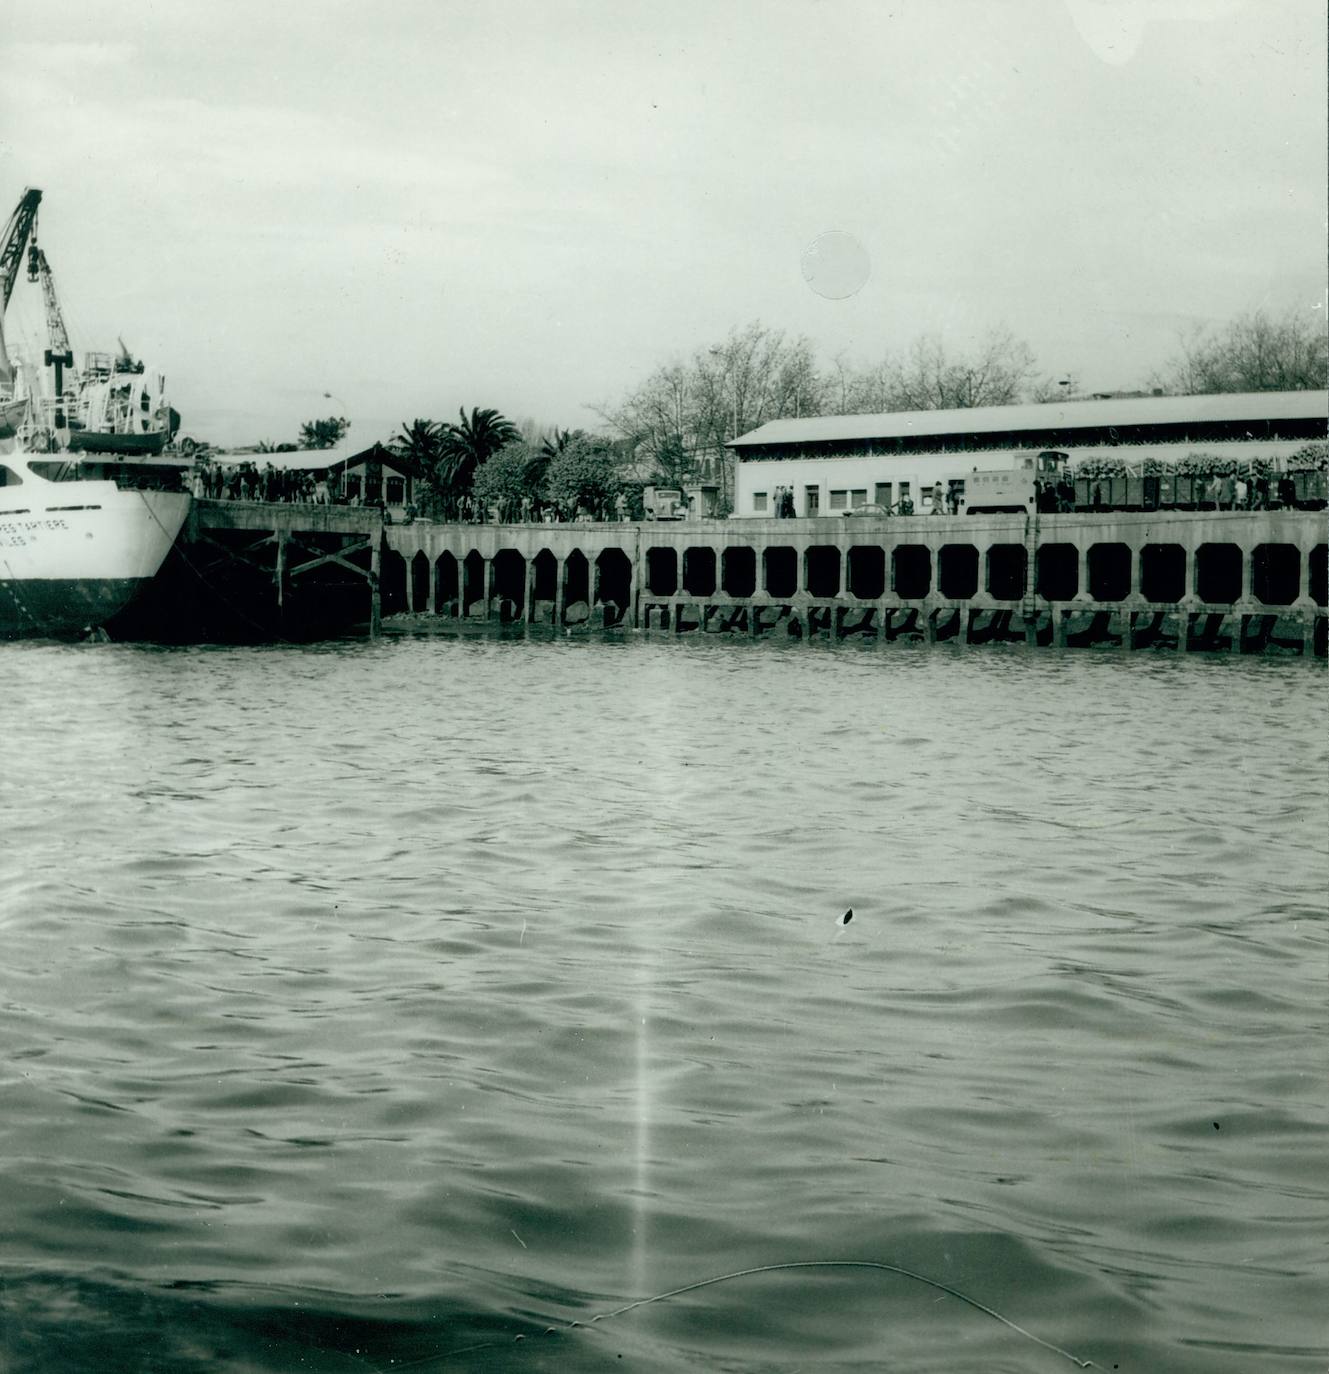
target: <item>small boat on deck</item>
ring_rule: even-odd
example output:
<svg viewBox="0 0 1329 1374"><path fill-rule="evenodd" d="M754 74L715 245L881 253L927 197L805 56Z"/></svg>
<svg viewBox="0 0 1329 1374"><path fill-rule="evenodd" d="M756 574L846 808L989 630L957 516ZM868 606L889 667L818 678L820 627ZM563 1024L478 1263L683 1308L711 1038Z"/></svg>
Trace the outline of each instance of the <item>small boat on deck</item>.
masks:
<svg viewBox="0 0 1329 1374"><path fill-rule="evenodd" d="M107 354L87 353L74 406L68 420L68 448L72 451L114 454L126 457L161 454L179 425L179 416L166 401L164 375L147 368L130 354L122 342L119 354L112 360Z"/></svg>

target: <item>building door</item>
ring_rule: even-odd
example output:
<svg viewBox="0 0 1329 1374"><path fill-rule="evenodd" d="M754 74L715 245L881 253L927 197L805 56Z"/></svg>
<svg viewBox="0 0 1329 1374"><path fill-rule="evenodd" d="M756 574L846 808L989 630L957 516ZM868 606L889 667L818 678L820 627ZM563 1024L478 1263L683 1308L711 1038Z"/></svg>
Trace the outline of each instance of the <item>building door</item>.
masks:
<svg viewBox="0 0 1329 1374"><path fill-rule="evenodd" d="M893 484L889 482L877 482L874 488L874 503L889 510L893 502Z"/></svg>
<svg viewBox="0 0 1329 1374"><path fill-rule="evenodd" d="M805 514L810 517L819 515L820 499L820 487L808 484L805 488Z"/></svg>

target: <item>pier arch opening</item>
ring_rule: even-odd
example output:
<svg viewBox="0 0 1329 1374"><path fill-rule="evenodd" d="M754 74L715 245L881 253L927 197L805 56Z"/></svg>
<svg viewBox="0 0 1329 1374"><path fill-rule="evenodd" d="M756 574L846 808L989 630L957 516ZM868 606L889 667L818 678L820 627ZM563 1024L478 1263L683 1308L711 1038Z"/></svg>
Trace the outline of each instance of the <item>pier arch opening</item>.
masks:
<svg viewBox="0 0 1329 1374"><path fill-rule="evenodd" d="M853 599L878 601L885 593L886 581L886 567L885 550L879 545L851 546L848 552L847 570L848 590Z"/></svg>
<svg viewBox="0 0 1329 1374"><path fill-rule="evenodd" d="M1131 591L1132 559L1130 547L1122 543L1093 544L1088 551L1088 588L1091 599L1095 601L1121 601L1129 597Z"/></svg>
<svg viewBox="0 0 1329 1374"><path fill-rule="evenodd" d="M1195 590L1200 600L1207 604L1232 604L1241 597L1243 551L1236 544L1201 544L1196 552Z"/></svg>
<svg viewBox="0 0 1329 1374"><path fill-rule="evenodd" d="M1145 544L1141 550L1141 594L1145 600L1152 603L1169 604L1180 602L1186 594L1186 551L1179 544Z"/></svg>
<svg viewBox="0 0 1329 1374"><path fill-rule="evenodd" d="M923 545L899 545L892 550L891 563L891 586L896 597L901 600L922 600L930 594L932 582L932 563L930 549Z"/></svg>
<svg viewBox="0 0 1329 1374"><path fill-rule="evenodd" d="M422 613L429 609L431 574L429 559L423 551L418 551L411 560L411 610L416 613Z"/></svg>
<svg viewBox="0 0 1329 1374"><path fill-rule="evenodd" d="M558 581L558 564L555 555L548 548L542 548L535 555L532 561L533 582L531 595L532 605L527 614L528 619L546 622L552 619L552 608L556 602Z"/></svg>
<svg viewBox="0 0 1329 1374"><path fill-rule="evenodd" d="M1309 556L1309 593L1312 600L1318 605L1323 607L1329 604L1329 545L1321 544L1314 547Z"/></svg>
<svg viewBox="0 0 1329 1374"><path fill-rule="evenodd" d="M1255 598L1265 605L1290 606L1298 597L1301 572L1301 553L1294 544L1266 544L1255 547L1252 557L1252 591Z"/></svg>
<svg viewBox="0 0 1329 1374"><path fill-rule="evenodd" d="M938 580L940 595L949 600L966 600L974 596L978 589L979 559L977 547L971 544L948 544L941 547L938 552Z"/></svg>
<svg viewBox="0 0 1329 1374"><path fill-rule="evenodd" d="M685 549L683 557L683 589L689 596L708 597L715 594L717 561L715 550L705 546L696 546Z"/></svg>
<svg viewBox="0 0 1329 1374"><path fill-rule="evenodd" d="M721 560L721 586L726 595L736 598L747 598L752 596L756 589L756 550L748 546L727 547L723 552Z"/></svg>
<svg viewBox="0 0 1329 1374"><path fill-rule="evenodd" d="M664 597L673 596L678 588L678 562L677 551L671 547L652 547L646 551L646 574L647 590L650 595Z"/></svg>
<svg viewBox="0 0 1329 1374"><path fill-rule="evenodd" d="M1075 545L1067 543L1049 543L1038 547L1035 559L1035 594L1049 601L1060 601L1071 600L1079 593L1079 551Z"/></svg>
<svg viewBox="0 0 1329 1374"><path fill-rule="evenodd" d="M435 611L439 614L456 615L458 611L459 587L459 572L457 560L451 552L443 552L436 561L434 568L435 592Z"/></svg>
<svg viewBox="0 0 1329 1374"><path fill-rule="evenodd" d="M485 608L485 584L486 568L484 559L477 550L472 550L465 555L462 564L462 577L461 600L462 616L468 616L483 612Z"/></svg>
<svg viewBox="0 0 1329 1374"><path fill-rule="evenodd" d="M837 597L840 591L840 551L837 546L815 545L807 549L805 557L805 576L807 592L811 597L827 599Z"/></svg>
<svg viewBox="0 0 1329 1374"><path fill-rule="evenodd" d="M585 555L578 549L574 549L567 556L563 568L564 584L564 623L576 623L589 617L591 602L590 565Z"/></svg>
<svg viewBox="0 0 1329 1374"><path fill-rule="evenodd" d="M521 620L525 614L526 559L517 551L512 549L502 549L496 553L493 562L493 595L500 599L500 616L504 621Z"/></svg>
<svg viewBox="0 0 1329 1374"><path fill-rule="evenodd" d="M992 544L987 551L987 578L986 587L989 595L997 600L1018 600L1024 596L1027 582L1027 554L1023 544Z"/></svg>
<svg viewBox="0 0 1329 1374"><path fill-rule="evenodd" d="M404 557L395 550L389 549L384 552L381 566L380 583L381 613L386 616L405 612L408 608L407 567Z"/></svg>
<svg viewBox="0 0 1329 1374"><path fill-rule="evenodd" d="M611 547L601 552L597 559L597 599L605 608L605 625L617 624L630 612L632 599L632 563L625 551Z"/></svg>
<svg viewBox="0 0 1329 1374"><path fill-rule="evenodd" d="M798 591L798 562L796 550L790 546L767 546L762 553L764 591L768 597L778 600L785 600L793 597Z"/></svg>
<svg viewBox="0 0 1329 1374"><path fill-rule="evenodd" d="M540 549L533 558L533 588L532 595L534 600L554 601L557 593L557 559L549 549Z"/></svg>

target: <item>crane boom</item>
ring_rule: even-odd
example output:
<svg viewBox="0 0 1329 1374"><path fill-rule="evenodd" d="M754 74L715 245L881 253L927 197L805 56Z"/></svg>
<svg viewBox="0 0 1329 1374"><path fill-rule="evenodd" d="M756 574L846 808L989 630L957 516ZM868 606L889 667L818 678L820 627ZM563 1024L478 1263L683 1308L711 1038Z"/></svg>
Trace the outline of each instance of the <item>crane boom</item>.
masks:
<svg viewBox="0 0 1329 1374"><path fill-rule="evenodd" d="M38 249L37 254L39 275L43 292L49 345L48 353L54 355L65 355L67 359L66 366L72 366L72 355L67 331L57 298L52 274L44 250Z"/></svg>
<svg viewBox="0 0 1329 1374"><path fill-rule="evenodd" d="M45 352L45 364L54 368L54 387L55 405L54 422L57 430L65 427L64 396L66 369L70 378L77 387L78 375L74 365L74 355L70 347L68 335L56 294L53 278L45 253L34 241L33 248L42 289L47 324L48 346Z"/></svg>
<svg viewBox="0 0 1329 1374"><path fill-rule="evenodd" d="M23 193L0 238L0 389L11 391L13 384L13 368L6 349L3 336L3 317L10 300L24 250L35 223L37 211L42 195L41 189L28 188Z"/></svg>
<svg viewBox="0 0 1329 1374"><path fill-rule="evenodd" d="M0 237L0 315L8 307L25 246L33 228L42 195L41 189L26 189Z"/></svg>

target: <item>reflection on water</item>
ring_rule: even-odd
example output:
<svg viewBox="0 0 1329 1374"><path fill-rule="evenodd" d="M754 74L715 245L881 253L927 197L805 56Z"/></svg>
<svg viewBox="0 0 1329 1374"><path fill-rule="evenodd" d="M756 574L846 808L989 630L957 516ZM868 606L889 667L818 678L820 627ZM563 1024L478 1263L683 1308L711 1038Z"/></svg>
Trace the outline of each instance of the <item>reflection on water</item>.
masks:
<svg viewBox="0 0 1329 1374"><path fill-rule="evenodd" d="M0 1353L17 1370L512 1368L1027 1370L1068 1366L1032 1336L1107 1369L1210 1371L1323 1368L1323 1013L1326 768L1324 672L1298 662L1109 655L460 638L254 649L4 646L0 666L10 731L3 788L3 1150L0 1154ZM722 1275L761 1270L639 1308L627 1303ZM827 1259L891 1266L785 1269ZM921 1280L956 1289L1020 1330Z"/></svg>

